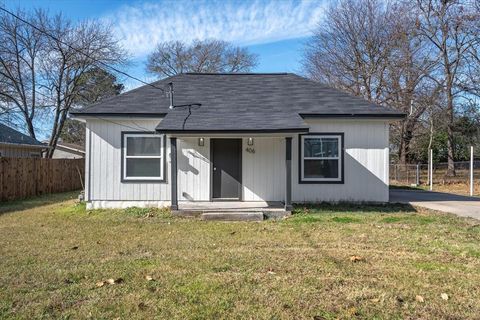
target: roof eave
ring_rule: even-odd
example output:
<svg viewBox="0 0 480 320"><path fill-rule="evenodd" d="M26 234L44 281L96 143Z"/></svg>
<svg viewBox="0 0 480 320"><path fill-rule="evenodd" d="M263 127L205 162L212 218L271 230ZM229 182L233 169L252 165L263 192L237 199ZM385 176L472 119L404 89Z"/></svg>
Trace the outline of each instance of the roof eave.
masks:
<svg viewBox="0 0 480 320"><path fill-rule="evenodd" d="M107 112L99 113L74 112L70 112L70 115L76 118L86 118L113 117L126 117L130 118L132 117L153 118L162 118L166 116L166 113L111 113Z"/></svg>
<svg viewBox="0 0 480 320"><path fill-rule="evenodd" d="M13 147L33 148L47 149L51 148L49 146L45 145L27 144L14 143L0 142L0 146Z"/></svg>
<svg viewBox="0 0 480 320"><path fill-rule="evenodd" d="M370 119L377 119L396 120L400 120L406 118L407 114L405 113L392 113L394 114L386 113L377 113L373 114L359 113L346 113L342 114L336 113L323 113L319 114L315 113L300 113L300 115L303 119L308 118L342 118L340 119L348 118L359 119L357 118Z"/></svg>
<svg viewBox="0 0 480 320"><path fill-rule="evenodd" d="M157 128L156 132L160 133L171 134L246 134L279 133L302 133L309 132L309 128L294 128L272 129L241 129L237 130L233 129L213 130L201 130L195 129L189 130L169 129L165 129Z"/></svg>

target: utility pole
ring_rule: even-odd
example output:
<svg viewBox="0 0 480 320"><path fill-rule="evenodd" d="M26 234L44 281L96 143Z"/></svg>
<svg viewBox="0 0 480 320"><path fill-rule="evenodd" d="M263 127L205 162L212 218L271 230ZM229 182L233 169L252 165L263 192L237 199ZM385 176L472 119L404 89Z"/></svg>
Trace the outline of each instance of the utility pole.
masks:
<svg viewBox="0 0 480 320"><path fill-rule="evenodd" d="M470 196L473 196L474 190L474 151L473 146L471 146L470 169Z"/></svg>
<svg viewBox="0 0 480 320"><path fill-rule="evenodd" d="M431 148L429 151L429 185L430 183L429 190L432 191L433 189L433 151Z"/></svg>

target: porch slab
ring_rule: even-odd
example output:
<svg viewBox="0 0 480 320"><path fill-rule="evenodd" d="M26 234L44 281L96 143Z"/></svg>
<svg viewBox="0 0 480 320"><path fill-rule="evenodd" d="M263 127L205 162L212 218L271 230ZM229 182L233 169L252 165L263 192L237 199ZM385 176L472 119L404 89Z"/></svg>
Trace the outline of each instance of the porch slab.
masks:
<svg viewBox="0 0 480 320"><path fill-rule="evenodd" d="M257 201L253 202L249 201L216 201L210 202L204 201L206 202L179 202L179 211L188 211L211 212L222 212L255 211L285 211L283 203L279 202L273 202Z"/></svg>
<svg viewBox="0 0 480 320"><path fill-rule="evenodd" d="M285 210L284 204L280 202L266 202L262 201L254 202L230 201L216 201L212 202L180 202L178 210L174 210L173 214L177 216L190 217L199 217L205 220L232 221L259 221L267 219L280 219L291 214L291 212Z"/></svg>

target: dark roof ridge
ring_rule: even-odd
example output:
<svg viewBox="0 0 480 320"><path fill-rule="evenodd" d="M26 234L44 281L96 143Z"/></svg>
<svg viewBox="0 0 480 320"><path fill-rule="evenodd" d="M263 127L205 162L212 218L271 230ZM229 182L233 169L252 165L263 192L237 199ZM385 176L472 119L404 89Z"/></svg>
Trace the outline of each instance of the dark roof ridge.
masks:
<svg viewBox="0 0 480 320"><path fill-rule="evenodd" d="M200 72L185 72L187 73L182 73L180 74L189 75L287 75L290 73L284 72L261 72L257 73L253 72L221 72L217 73L211 72L204 72L206 73Z"/></svg>

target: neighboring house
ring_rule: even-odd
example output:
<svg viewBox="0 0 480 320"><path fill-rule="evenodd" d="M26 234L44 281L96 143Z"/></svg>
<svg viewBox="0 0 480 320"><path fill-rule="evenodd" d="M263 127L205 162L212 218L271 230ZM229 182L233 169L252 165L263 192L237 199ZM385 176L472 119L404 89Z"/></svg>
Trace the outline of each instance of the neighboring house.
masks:
<svg viewBox="0 0 480 320"><path fill-rule="evenodd" d="M48 147L35 139L5 125L0 124L0 157L14 157L18 158L35 157L41 157L43 149L44 151Z"/></svg>
<svg viewBox="0 0 480 320"><path fill-rule="evenodd" d="M206 202L222 200L283 202L287 211L292 203L353 201L358 202L387 202L389 198L389 122L405 117L403 113L382 107L299 76L285 73L271 74L199 74L187 73L167 78L102 101L73 115L86 122L86 199L88 208L143 206L171 206L174 210L191 201ZM174 93L168 97L170 82ZM171 96L175 108L169 108Z"/></svg>
<svg viewBox="0 0 480 320"><path fill-rule="evenodd" d="M86 147L75 144L62 142L58 142L53 154L52 158L71 159L77 159L84 158L85 156L85 148Z"/></svg>

